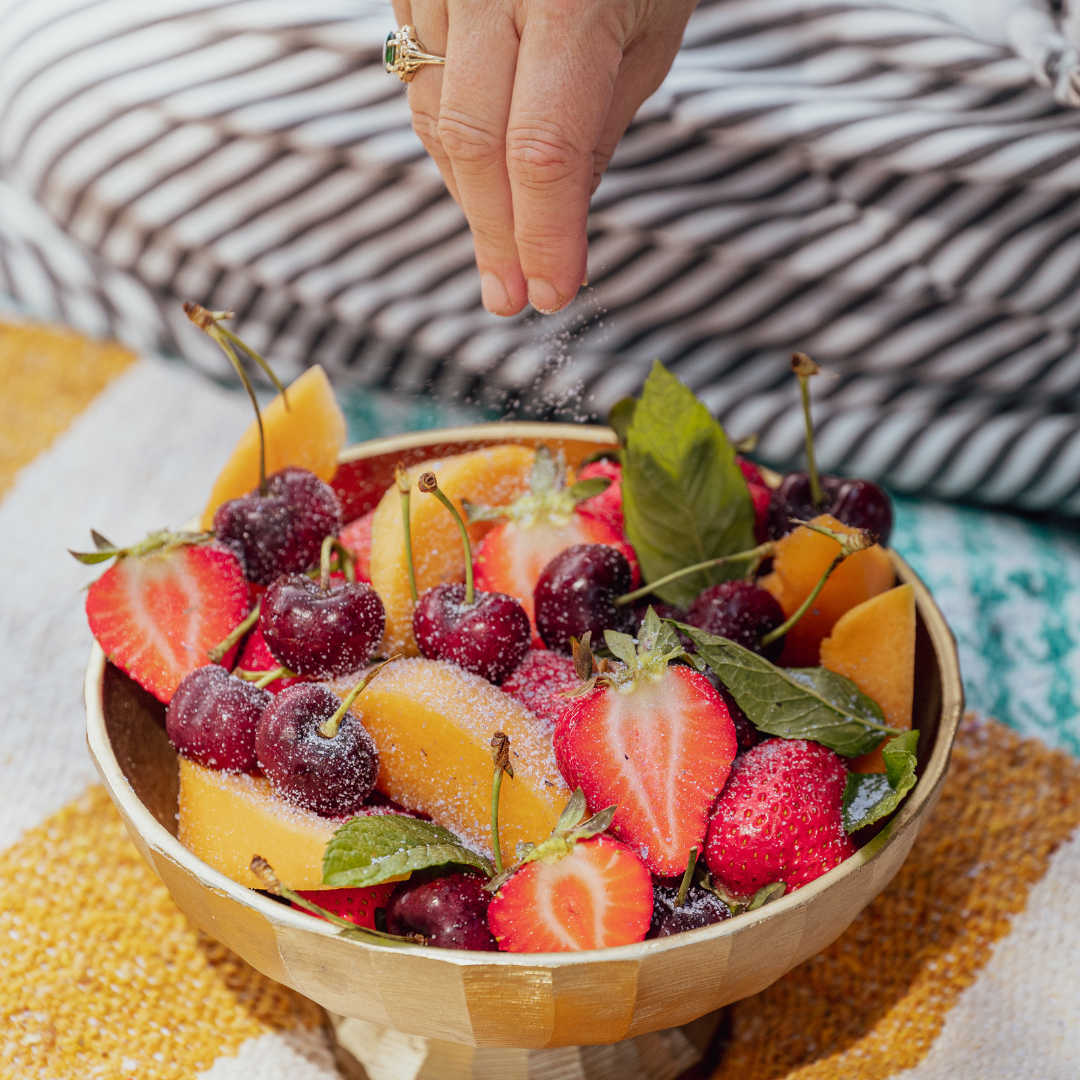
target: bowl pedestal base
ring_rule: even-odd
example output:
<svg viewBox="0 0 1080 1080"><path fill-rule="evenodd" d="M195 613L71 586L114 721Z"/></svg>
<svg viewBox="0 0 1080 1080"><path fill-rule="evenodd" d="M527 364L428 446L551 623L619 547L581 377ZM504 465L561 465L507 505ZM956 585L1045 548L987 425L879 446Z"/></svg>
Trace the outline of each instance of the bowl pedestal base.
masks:
<svg viewBox="0 0 1080 1080"><path fill-rule="evenodd" d="M339 1067L347 1080L674 1080L703 1059L720 1022L721 1012L714 1012L686 1025L638 1036L615 1044L538 1049L480 1048L404 1034L366 1021L328 1014L337 1040L335 1049Z"/></svg>

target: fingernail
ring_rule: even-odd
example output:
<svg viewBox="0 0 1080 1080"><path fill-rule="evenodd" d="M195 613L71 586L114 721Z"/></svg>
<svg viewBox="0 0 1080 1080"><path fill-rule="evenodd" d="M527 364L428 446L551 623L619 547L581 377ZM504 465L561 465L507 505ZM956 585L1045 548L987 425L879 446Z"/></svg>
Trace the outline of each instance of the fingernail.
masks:
<svg viewBox="0 0 1080 1080"><path fill-rule="evenodd" d="M559 310L562 306L558 292L551 283L541 279L528 279L528 294L531 305L538 311L545 314L550 314Z"/></svg>
<svg viewBox="0 0 1080 1080"><path fill-rule="evenodd" d="M490 313L501 314L509 308L510 304L508 294L501 280L493 272L481 272L481 281L482 301L484 306Z"/></svg>
<svg viewBox="0 0 1080 1080"><path fill-rule="evenodd" d="M588 273L587 268L584 274L582 282L582 287L588 287L589 283Z"/></svg>

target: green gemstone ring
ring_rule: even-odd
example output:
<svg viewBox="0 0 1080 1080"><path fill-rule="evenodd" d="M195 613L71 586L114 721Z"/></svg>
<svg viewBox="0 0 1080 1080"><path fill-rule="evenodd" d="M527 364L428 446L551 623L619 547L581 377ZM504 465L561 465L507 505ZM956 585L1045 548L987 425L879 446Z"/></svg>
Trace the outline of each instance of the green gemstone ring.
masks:
<svg viewBox="0 0 1080 1080"><path fill-rule="evenodd" d="M404 24L399 30L390 32L386 39L384 55L385 67L388 73L395 74L404 82L410 82L420 68L426 64L445 65L445 58L433 55L424 51L416 36L414 28Z"/></svg>

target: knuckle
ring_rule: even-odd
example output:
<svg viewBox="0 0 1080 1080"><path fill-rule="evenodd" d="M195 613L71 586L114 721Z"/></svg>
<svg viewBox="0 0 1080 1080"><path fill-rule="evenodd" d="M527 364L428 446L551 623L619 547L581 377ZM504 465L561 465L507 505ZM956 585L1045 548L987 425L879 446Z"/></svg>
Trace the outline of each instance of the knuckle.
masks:
<svg viewBox="0 0 1080 1080"><path fill-rule="evenodd" d="M412 115L412 127L414 132L419 138L428 152L433 153L440 148L440 141L438 133L438 122L436 118L427 112L419 111L414 111Z"/></svg>
<svg viewBox="0 0 1080 1080"><path fill-rule="evenodd" d="M459 114L444 112L439 119L437 127L438 136L444 149L451 159L464 163L473 162L483 163L503 154L503 140L501 135L485 127L474 118Z"/></svg>
<svg viewBox="0 0 1080 1080"><path fill-rule="evenodd" d="M592 174L592 156L578 150L563 136L557 132L540 128L515 130L507 133L506 146L507 166L514 179L523 184L551 184L581 175L584 170Z"/></svg>

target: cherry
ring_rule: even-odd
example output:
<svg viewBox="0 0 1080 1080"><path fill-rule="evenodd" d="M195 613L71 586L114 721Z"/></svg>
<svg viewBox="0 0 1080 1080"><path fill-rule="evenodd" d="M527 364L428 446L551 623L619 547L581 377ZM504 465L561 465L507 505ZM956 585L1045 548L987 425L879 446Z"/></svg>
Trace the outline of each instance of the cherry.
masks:
<svg viewBox="0 0 1080 1080"><path fill-rule="evenodd" d="M356 716L348 708L382 665L367 675L343 701L323 684L302 682L283 691L270 701L259 720L255 740L257 763L270 781L275 794L295 805L329 818L356 813L372 790L378 774L379 760L375 744Z"/></svg>
<svg viewBox="0 0 1080 1080"><path fill-rule="evenodd" d="M424 472L416 484L421 492L435 496L452 515L461 535L465 562L465 583L447 583L429 590L419 597L413 611L413 627L419 648L425 657L450 661L497 684L517 668L529 649L532 633L528 616L518 599L499 593L485 593L474 590L472 555L468 532L459 512L450 499L440 490L434 472ZM408 512L407 489L403 480L404 470L399 468L398 487L402 494L402 509L406 521ZM414 581L411 544L407 542L406 551L410 582Z"/></svg>
<svg viewBox="0 0 1080 1080"><path fill-rule="evenodd" d="M745 580L729 580L707 588L698 596L687 613L685 621L711 634L731 639L746 648L775 661L783 647L783 637L762 648L761 638L784 623L784 613L776 599L761 586Z"/></svg>
<svg viewBox="0 0 1080 1080"><path fill-rule="evenodd" d="M259 626L272 655L287 668L299 675L326 679L354 672L368 662L380 645L385 625L385 613L382 601L370 585L358 582L343 582L324 589L305 575L293 573L279 577L267 590L262 599Z"/></svg>
<svg viewBox="0 0 1080 1080"><path fill-rule="evenodd" d="M219 540L236 554L249 580L261 585L269 585L281 574L303 572L318 564L322 542L326 536L339 533L342 523L342 511L334 490L308 470L289 466L266 478L265 491L259 488L219 506L214 517L214 528Z"/></svg>
<svg viewBox="0 0 1080 1080"><path fill-rule="evenodd" d="M747 750L758 744L765 736L753 725L728 689L713 672L707 671L706 676L711 684L723 700L735 728L738 753Z"/></svg>
<svg viewBox="0 0 1080 1080"><path fill-rule="evenodd" d="M601 640L605 628L630 634L634 628L634 614L630 605L618 606L614 601L632 588L632 571L626 558L617 548L602 544L578 544L563 550L545 567L534 590L536 624L541 638L550 649L570 654L572 637L578 639L591 630L594 640Z"/></svg>
<svg viewBox="0 0 1080 1080"><path fill-rule="evenodd" d="M675 908L680 884L680 878L665 879L653 877L654 906L650 929L646 935L647 939L660 938L714 924L731 917L731 911L723 901L713 894L695 884L690 886L682 906Z"/></svg>
<svg viewBox="0 0 1080 1080"><path fill-rule="evenodd" d="M842 482L840 478L833 476L821 476L820 481L826 502L821 506L815 505L811 492L811 481L807 472L794 472L786 475L778 488L772 491L768 511L768 530L770 539L778 539L797 528L797 522L790 519L810 520L822 513L830 512L833 500Z"/></svg>
<svg viewBox="0 0 1080 1080"><path fill-rule="evenodd" d="M386 924L388 932L399 935L418 933L424 935L430 946L495 952L498 946L488 927L487 912L490 896L483 889L484 879L474 874L463 872L439 875L441 868L412 874L410 879L397 885L386 907Z"/></svg>
<svg viewBox="0 0 1080 1080"><path fill-rule="evenodd" d="M249 771L256 766L255 739L260 716L272 697L268 692L232 675L223 667L213 664L203 666L184 676L166 710L166 730L173 747L185 757L207 767L224 771Z"/></svg>
<svg viewBox="0 0 1080 1080"><path fill-rule="evenodd" d="M500 683L517 668L528 651L532 635L528 616L518 599L499 593L475 592L472 604L466 601L466 584L449 583L434 587L421 595L413 613L413 628L420 650L425 657L449 661L496 684Z"/></svg>
<svg viewBox="0 0 1080 1080"><path fill-rule="evenodd" d="M866 530L872 533L880 544L887 545L891 535L893 524L893 515L891 501L887 493L877 484L865 479L848 479L840 482L829 512L845 525Z"/></svg>

